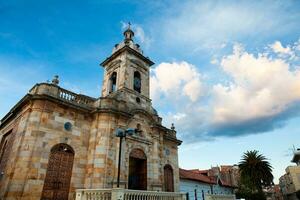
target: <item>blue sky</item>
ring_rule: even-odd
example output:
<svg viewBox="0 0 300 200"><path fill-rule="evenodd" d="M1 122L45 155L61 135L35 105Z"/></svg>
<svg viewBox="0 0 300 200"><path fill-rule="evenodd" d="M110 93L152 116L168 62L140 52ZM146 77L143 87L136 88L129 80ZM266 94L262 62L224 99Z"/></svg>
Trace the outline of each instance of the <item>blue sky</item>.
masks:
<svg viewBox="0 0 300 200"><path fill-rule="evenodd" d="M56 73L60 76L61 86L74 91L99 98L102 82L103 70L98 64L109 56L114 45L122 40L122 33L125 23L130 21L135 32L135 41L140 44L146 56L150 57L156 64L151 68L151 96L155 107L163 118L166 126L174 122L180 139L184 142L179 151L179 165L184 168L208 168L213 165L238 163L244 151L257 149L269 159L274 168L275 182L284 172L285 167L290 165L292 146L299 147L300 135L299 123L300 79L299 63L300 51L300 2L291 0L279 1L159 1L95 1L13 1L0 2L0 117L4 116L15 103L36 83L51 80Z"/></svg>

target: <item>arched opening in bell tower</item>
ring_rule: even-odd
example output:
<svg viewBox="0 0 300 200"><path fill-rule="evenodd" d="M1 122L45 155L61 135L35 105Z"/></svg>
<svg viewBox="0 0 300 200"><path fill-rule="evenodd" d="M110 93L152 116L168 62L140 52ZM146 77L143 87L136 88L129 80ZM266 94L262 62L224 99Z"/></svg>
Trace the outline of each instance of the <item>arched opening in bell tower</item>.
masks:
<svg viewBox="0 0 300 200"><path fill-rule="evenodd" d="M116 91L117 76L117 73L115 72L114 71L110 77L109 82L109 93L111 93L115 91Z"/></svg>
<svg viewBox="0 0 300 200"><path fill-rule="evenodd" d="M129 157L129 174L128 185L128 189L141 190L147 190L147 159L145 153L140 149L133 149L130 154Z"/></svg>
<svg viewBox="0 0 300 200"><path fill-rule="evenodd" d="M134 74L134 80L133 87L134 85L134 90L140 93L141 93L141 76L139 72L137 71L135 71Z"/></svg>

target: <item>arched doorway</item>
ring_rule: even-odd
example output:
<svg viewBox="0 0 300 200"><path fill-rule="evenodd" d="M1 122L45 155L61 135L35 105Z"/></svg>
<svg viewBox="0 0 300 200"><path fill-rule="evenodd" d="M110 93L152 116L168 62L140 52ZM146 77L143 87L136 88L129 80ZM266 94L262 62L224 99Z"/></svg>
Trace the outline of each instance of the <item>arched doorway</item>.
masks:
<svg viewBox="0 0 300 200"><path fill-rule="evenodd" d="M165 191L170 192L174 192L174 185L173 170L171 166L167 164L167 165L164 166L164 181Z"/></svg>
<svg viewBox="0 0 300 200"><path fill-rule="evenodd" d="M68 200L69 191L71 178L72 174L72 170L74 157L74 151L69 145L65 144L56 144L51 150L49 158L47 170L43 188L41 200Z"/></svg>
<svg viewBox="0 0 300 200"><path fill-rule="evenodd" d="M147 190L147 159L145 154L142 150L138 149L133 149L130 154L129 157L129 172L128 189L141 190Z"/></svg>

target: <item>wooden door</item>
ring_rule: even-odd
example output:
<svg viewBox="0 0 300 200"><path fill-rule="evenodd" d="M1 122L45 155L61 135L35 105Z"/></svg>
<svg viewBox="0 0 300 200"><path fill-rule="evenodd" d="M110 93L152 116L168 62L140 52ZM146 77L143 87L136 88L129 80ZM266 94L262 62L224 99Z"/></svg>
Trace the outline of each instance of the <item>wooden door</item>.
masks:
<svg viewBox="0 0 300 200"><path fill-rule="evenodd" d="M173 170L171 166L169 165L165 165L164 170L164 179L165 191L170 192L174 192L174 185Z"/></svg>
<svg viewBox="0 0 300 200"><path fill-rule="evenodd" d="M59 144L59 145L54 147L51 151L49 159L47 171L42 194L42 200L68 200L71 176L72 176L72 169L74 157L74 153L72 149L68 146L63 144Z"/></svg>
<svg viewBox="0 0 300 200"><path fill-rule="evenodd" d="M147 190L147 170L146 161L145 159L141 159L135 158L130 157L129 163L129 176L128 187L129 189L140 190Z"/></svg>
<svg viewBox="0 0 300 200"><path fill-rule="evenodd" d="M134 149L130 154L129 159L129 172L128 189L141 190L147 190L147 161L146 156L142 150L138 149Z"/></svg>

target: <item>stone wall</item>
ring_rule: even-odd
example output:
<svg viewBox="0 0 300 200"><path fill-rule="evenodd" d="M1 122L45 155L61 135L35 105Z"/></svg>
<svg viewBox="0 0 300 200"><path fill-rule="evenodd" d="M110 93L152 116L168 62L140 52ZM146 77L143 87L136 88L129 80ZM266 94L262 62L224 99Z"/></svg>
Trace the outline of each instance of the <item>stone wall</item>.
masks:
<svg viewBox="0 0 300 200"><path fill-rule="evenodd" d="M16 180L12 180L11 176L13 176L16 169L20 168L20 166L16 165L16 161L20 158L20 144L21 144L25 134L28 122L31 112L31 105L27 105L27 106L23 108L17 116L4 127L0 131L1 140L4 135L11 132L12 145L9 147L10 149L8 153L8 159L5 167L1 173L3 173L0 183L0 200L10 191L10 196L14 195L18 196L21 195L24 180L20 179Z"/></svg>
<svg viewBox="0 0 300 200"><path fill-rule="evenodd" d="M51 148L55 145L61 143L65 143L69 145L74 149L75 153L70 190L70 198L73 197L75 189L84 187L84 182L87 158L87 151L90 125L92 120L90 116L67 107L63 107L49 101L36 100L32 103L30 111L22 115L21 120L18 125L17 136L13 148L12 156L10 161L14 166L11 173L5 192L6 199L16 199L17 196L22 196L22 199L39 199L43 188L43 184L47 169L47 165ZM68 131L64 129L64 123L69 121L72 125L72 129Z"/></svg>
<svg viewBox="0 0 300 200"><path fill-rule="evenodd" d="M111 188L112 185L108 183L108 177L112 176L113 172L113 164L115 160L114 153L116 149L117 142L114 136L115 122L115 115L111 113L101 113L95 115L95 119L92 123L91 132L91 136L89 141L88 160L86 179L85 184L85 188Z"/></svg>
<svg viewBox="0 0 300 200"><path fill-rule="evenodd" d="M96 116L91 128L91 135L89 143L89 147L87 172L85 188L110 188L116 186L117 180L118 152L120 141L115 135L115 130L118 128L136 128L138 123L141 128L141 132L136 135L130 136L123 140L122 147L120 179L121 187L128 188L129 158L130 152L135 148L140 149L147 155L147 190L164 190L163 185L163 169L166 164L170 164L174 171L174 179L175 191L178 191L179 185L177 143L164 141L164 136L165 132L152 127L153 119L141 113L137 113L132 116L123 116L118 114L106 113L99 113ZM164 152L165 149L169 149L170 153L166 156Z"/></svg>

